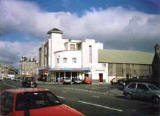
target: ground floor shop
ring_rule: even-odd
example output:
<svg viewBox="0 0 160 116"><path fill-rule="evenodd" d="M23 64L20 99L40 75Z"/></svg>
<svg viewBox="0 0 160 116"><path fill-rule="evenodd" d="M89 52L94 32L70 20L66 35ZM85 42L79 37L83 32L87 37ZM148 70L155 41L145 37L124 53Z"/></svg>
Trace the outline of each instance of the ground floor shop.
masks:
<svg viewBox="0 0 160 116"><path fill-rule="evenodd" d="M46 69L44 69L40 71L38 72L42 72L41 73L39 73L39 77L42 78L38 80L46 81L50 81L54 82L63 81L65 77L66 78L70 78L73 81L77 79L79 79L83 81L86 78L93 80L93 82L106 82L107 78L106 80L106 73L103 71L98 71L94 70L94 71L88 68L86 70L86 67L84 71L84 69L82 70L83 69L79 70L66 70L58 69L56 70L50 69L49 68L48 73L46 73L48 71L42 71L44 70L48 70ZM44 72L45 72L44 74L43 72Z"/></svg>

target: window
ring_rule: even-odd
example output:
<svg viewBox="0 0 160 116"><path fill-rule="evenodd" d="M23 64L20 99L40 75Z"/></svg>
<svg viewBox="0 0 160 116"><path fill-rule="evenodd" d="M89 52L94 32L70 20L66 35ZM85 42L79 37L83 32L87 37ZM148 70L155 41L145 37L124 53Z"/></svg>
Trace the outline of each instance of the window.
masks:
<svg viewBox="0 0 160 116"><path fill-rule="evenodd" d="M132 85L131 83L128 87L128 88L133 89L137 86L136 85L134 82Z"/></svg>
<svg viewBox="0 0 160 116"><path fill-rule="evenodd" d="M89 63L92 63L92 46L90 44L89 49Z"/></svg>
<svg viewBox="0 0 160 116"><path fill-rule="evenodd" d="M63 58L63 63L67 63L67 58Z"/></svg>
<svg viewBox="0 0 160 116"><path fill-rule="evenodd" d="M70 50L75 50L75 44L70 44Z"/></svg>
<svg viewBox="0 0 160 116"><path fill-rule="evenodd" d="M146 90L148 90L148 88L143 84L138 84L138 85L137 89Z"/></svg>
<svg viewBox="0 0 160 116"><path fill-rule="evenodd" d="M105 62L104 64L103 62L102 67L104 67L105 69L106 65Z"/></svg>
<svg viewBox="0 0 160 116"><path fill-rule="evenodd" d="M4 113L12 112L13 108L13 102L14 98L13 100L14 95L11 93L6 92L2 94L1 97L1 104L2 108L1 106L1 111Z"/></svg>
<svg viewBox="0 0 160 116"><path fill-rule="evenodd" d="M119 76L123 76L123 64L116 64L116 75Z"/></svg>
<svg viewBox="0 0 160 116"><path fill-rule="evenodd" d="M109 76L114 76L114 72L115 68L114 70L114 64L109 63L108 66L108 70Z"/></svg>
<svg viewBox="0 0 160 116"><path fill-rule="evenodd" d="M59 63L59 58L57 58L57 63Z"/></svg>
<svg viewBox="0 0 160 116"><path fill-rule="evenodd" d="M20 110L19 111L26 109L33 109L45 107L50 106L54 106L60 104L61 104L61 103L57 97L53 94L50 92L46 91L42 91L40 92L28 92L21 94L23 93L18 94L16 97L16 110Z"/></svg>
<svg viewBox="0 0 160 116"><path fill-rule="evenodd" d="M155 86L153 85L148 85L148 87L152 90L158 90L160 89Z"/></svg>
<svg viewBox="0 0 160 116"><path fill-rule="evenodd" d="M77 59L76 58L72 58L72 62L75 63L77 62Z"/></svg>

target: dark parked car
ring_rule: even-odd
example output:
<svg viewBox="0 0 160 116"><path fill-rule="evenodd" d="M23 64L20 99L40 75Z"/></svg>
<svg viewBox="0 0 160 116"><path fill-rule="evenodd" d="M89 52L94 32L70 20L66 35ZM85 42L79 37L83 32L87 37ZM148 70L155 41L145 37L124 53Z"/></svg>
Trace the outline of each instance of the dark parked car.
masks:
<svg viewBox="0 0 160 116"><path fill-rule="evenodd" d="M124 96L128 99L133 99L133 98L145 100L144 99L151 101L152 101L153 105L155 106L159 106L160 104L160 89L154 85L150 83L142 82L133 82L129 83L124 89L124 93L123 91Z"/></svg>
<svg viewBox="0 0 160 116"><path fill-rule="evenodd" d="M37 87L37 85L36 81L34 77L24 77L22 81L22 86L25 87Z"/></svg>

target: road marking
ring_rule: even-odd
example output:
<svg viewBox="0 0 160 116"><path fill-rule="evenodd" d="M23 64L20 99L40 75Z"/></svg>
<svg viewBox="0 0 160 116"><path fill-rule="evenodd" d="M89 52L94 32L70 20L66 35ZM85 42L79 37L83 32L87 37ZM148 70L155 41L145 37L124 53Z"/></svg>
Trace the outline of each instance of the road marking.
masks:
<svg viewBox="0 0 160 116"><path fill-rule="evenodd" d="M86 104L95 106L103 108L112 110L120 112L124 111L122 109L118 109L110 107L97 104L87 102L83 101L78 101L78 102Z"/></svg>
<svg viewBox="0 0 160 116"><path fill-rule="evenodd" d="M100 96L91 96L95 98L100 98Z"/></svg>
<svg viewBox="0 0 160 116"><path fill-rule="evenodd" d="M60 96L56 96L59 98L64 99L64 97Z"/></svg>
<svg viewBox="0 0 160 116"><path fill-rule="evenodd" d="M85 92L90 93L94 93L104 95L107 93L103 92L99 92L90 90L86 90L82 89L73 88L67 87L69 88L65 88L63 89L70 90L75 90Z"/></svg>
<svg viewBox="0 0 160 116"><path fill-rule="evenodd" d="M15 88L17 86L7 84L7 83L3 81L3 84L7 86Z"/></svg>

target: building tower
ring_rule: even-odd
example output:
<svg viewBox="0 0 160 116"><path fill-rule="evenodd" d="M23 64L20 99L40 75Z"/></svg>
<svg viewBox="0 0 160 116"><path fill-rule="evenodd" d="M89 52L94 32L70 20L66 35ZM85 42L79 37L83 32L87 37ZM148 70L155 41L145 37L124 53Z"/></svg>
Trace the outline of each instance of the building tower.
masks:
<svg viewBox="0 0 160 116"><path fill-rule="evenodd" d="M48 36L49 34L48 45L48 51L49 49L48 53L49 51L48 56L48 62L49 60L48 66L49 68L53 68L55 65L55 60L54 59L55 55L54 57L54 52L63 50L64 48L63 44L62 39L63 32L60 30L56 28L54 28L47 32Z"/></svg>

